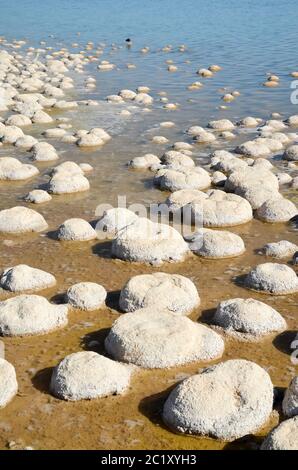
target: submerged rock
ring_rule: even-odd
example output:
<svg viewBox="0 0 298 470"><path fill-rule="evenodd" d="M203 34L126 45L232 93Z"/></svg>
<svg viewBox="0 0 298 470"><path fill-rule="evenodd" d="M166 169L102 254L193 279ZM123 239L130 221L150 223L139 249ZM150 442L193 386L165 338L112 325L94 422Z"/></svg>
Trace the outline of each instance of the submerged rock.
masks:
<svg viewBox="0 0 298 470"><path fill-rule="evenodd" d="M0 285L3 289L8 290L12 292L18 292L38 290L46 289L55 285L56 281L55 277L51 274L42 270L35 268L29 266L24 264L19 265L5 269L2 274L0 278Z"/></svg>
<svg viewBox="0 0 298 470"><path fill-rule="evenodd" d="M276 223L287 222L291 219L298 214L298 211L294 203L289 200L279 196L279 198L268 200L263 203L257 210L257 217L266 222L272 223Z"/></svg>
<svg viewBox="0 0 298 470"><path fill-rule="evenodd" d="M148 219L139 217L136 221L125 227L118 233L112 244L112 254L116 257L124 260L148 263L158 265L164 262L175 262L184 260L186 256L190 253L187 243L183 239L179 232L170 226L164 224L160 224L152 222Z"/></svg>
<svg viewBox="0 0 298 470"><path fill-rule="evenodd" d="M291 146L287 148L283 155L283 159L289 161L297 161L298 163L298 145L291 145Z"/></svg>
<svg viewBox="0 0 298 470"><path fill-rule="evenodd" d="M272 411L273 401L273 385L267 372L257 364L246 360L229 360L204 369L200 374L194 375L180 383L170 394L163 408L163 420L171 428L179 432L211 437L227 441L231 441L256 432L267 422Z"/></svg>
<svg viewBox="0 0 298 470"><path fill-rule="evenodd" d="M57 239L65 241L87 241L95 239L97 236L96 232L93 228L88 222L83 219L76 218L72 218L67 220L62 224L59 227L57 231Z"/></svg>
<svg viewBox="0 0 298 470"><path fill-rule="evenodd" d="M264 246L262 250L265 255L268 256L275 258L282 258L289 257L293 256L296 251L298 251L298 245L297 245L286 240L282 240L278 242L269 243Z"/></svg>
<svg viewBox="0 0 298 470"><path fill-rule="evenodd" d="M18 160L14 158L10 157L2 157L0 160L0 180L8 180L12 181L25 180L37 175L39 171L35 166L28 164L23 164Z"/></svg>
<svg viewBox="0 0 298 470"><path fill-rule="evenodd" d="M39 141L32 136L28 135L25 135L19 138L18 138L14 145L18 148L21 148L27 150L31 150L34 145Z"/></svg>
<svg viewBox="0 0 298 470"><path fill-rule="evenodd" d="M103 286L96 283L90 282L83 282L72 285L67 291L66 297L68 302L72 307L87 311L91 310L95 310L100 308L104 306L107 293Z"/></svg>
<svg viewBox="0 0 298 470"><path fill-rule="evenodd" d="M234 192L247 200L251 205L253 209L257 209L265 202L272 199L277 199L281 197L279 191L279 183L277 178L270 170L259 168L254 166L235 171L228 176L224 187L227 192Z"/></svg>
<svg viewBox="0 0 298 470"><path fill-rule="evenodd" d="M0 302L0 334L3 336L21 336L39 334L43 334L48 332L65 326L68 321L67 317L68 309L67 305L56 305L49 303L46 298L36 295L19 295L19 296Z"/></svg>
<svg viewBox="0 0 298 470"><path fill-rule="evenodd" d="M118 363L96 353L91 351L83 351L71 354L65 357L54 370L52 375L50 387L52 393L59 398L71 401L104 397L111 395L123 394L128 388L130 384L131 375L133 371L129 366Z"/></svg>
<svg viewBox="0 0 298 470"><path fill-rule="evenodd" d="M204 228L198 230L188 238L190 250L200 256L207 258L225 258L239 256L245 252L245 246L241 237L233 233L226 231L219 231Z"/></svg>
<svg viewBox="0 0 298 470"><path fill-rule="evenodd" d="M186 206L194 201L198 204L202 201L208 197L206 193L195 189L193 190L183 189L181 190L175 191L169 195L165 202L171 212L174 213L181 210Z"/></svg>
<svg viewBox="0 0 298 470"><path fill-rule="evenodd" d="M211 179L207 171L202 168L198 167L192 168L182 168L178 171L179 170L160 170L155 177L155 182L161 189L166 190L173 192L183 189L195 189L200 190L208 188L211 184Z"/></svg>
<svg viewBox="0 0 298 470"><path fill-rule="evenodd" d="M32 151L32 159L38 161L51 161L56 160L59 158L57 153L54 147L50 144L46 142L39 142L33 146Z"/></svg>
<svg viewBox="0 0 298 470"><path fill-rule="evenodd" d="M245 286L253 290L270 293L276 295L283 295L296 292L298 291L298 279L295 271L285 264L271 263L265 263L257 266L251 270L245 279Z"/></svg>
<svg viewBox="0 0 298 470"><path fill-rule="evenodd" d="M11 364L3 358L0 358L0 408L4 408L13 398L17 394L18 388L18 384L17 382L15 369L12 364Z"/></svg>
<svg viewBox="0 0 298 470"><path fill-rule="evenodd" d="M194 218L197 217L202 220L204 227L228 227L246 223L253 218L252 208L248 201L241 197L235 194L228 194L220 190L212 190L207 192L208 197L199 201L196 199L191 202L191 211Z"/></svg>
<svg viewBox="0 0 298 470"><path fill-rule="evenodd" d="M262 443L261 450L298 450L298 415L292 418L284 421L271 431Z"/></svg>
<svg viewBox="0 0 298 470"><path fill-rule="evenodd" d="M212 320L213 323L221 327L229 333L239 333L243 335L251 335L255 337L258 337L276 332L285 330L287 325L282 316L275 310L264 303L251 298L247 299L236 298L223 301L218 305L216 312Z"/></svg>
<svg viewBox="0 0 298 470"><path fill-rule="evenodd" d="M208 127L214 129L214 130L223 131L231 130L235 128L234 124L229 120L227 119L222 119L218 120L211 121L208 123Z"/></svg>
<svg viewBox="0 0 298 470"><path fill-rule="evenodd" d="M0 211L0 232L13 233L36 232L40 232L47 229L48 225L42 215L35 211L31 209L21 206L18 206Z"/></svg>
<svg viewBox="0 0 298 470"><path fill-rule="evenodd" d="M246 162L237 157L231 153L224 150L218 150L212 153L211 160L211 167L213 170L217 170L221 171L226 174L230 174L235 171L243 169L245 170L248 166Z"/></svg>
<svg viewBox="0 0 298 470"><path fill-rule="evenodd" d="M160 160L156 155L152 154L146 154L143 156L136 157L129 161L128 164L129 166L136 169L145 169L149 168L153 165L158 165L160 164Z"/></svg>
<svg viewBox="0 0 298 470"><path fill-rule="evenodd" d="M43 190L39 190L37 189L29 192L24 198L25 201L37 204L43 203L52 200L52 198L50 194Z"/></svg>
<svg viewBox="0 0 298 470"><path fill-rule="evenodd" d="M149 307L155 307L159 309L167 309L177 315L187 315L200 304L200 300L197 289L191 280L183 276L176 274L169 274L158 272L158 273L138 275L131 278L121 290L119 304L121 309L125 312L132 312L139 309Z"/></svg>
<svg viewBox="0 0 298 470"><path fill-rule="evenodd" d="M56 194L69 194L73 193L86 191L90 189L90 185L88 180L83 174L75 173L60 172L54 175L50 180L48 184L47 190L51 193Z"/></svg>
<svg viewBox="0 0 298 470"><path fill-rule="evenodd" d="M191 134L194 135L194 140L199 143L206 144L214 142L216 140L216 136L211 132L207 131L204 129L200 130L197 130L195 134Z"/></svg>
<svg viewBox="0 0 298 470"><path fill-rule="evenodd" d="M261 119L249 116L247 117L246 117L239 122L239 125L246 127L257 127L260 125Z"/></svg>
<svg viewBox="0 0 298 470"><path fill-rule="evenodd" d="M19 138L24 136L23 130L18 127L13 125L11 126L5 126L0 128L0 140L5 144L14 144Z"/></svg>
<svg viewBox="0 0 298 470"><path fill-rule="evenodd" d="M173 150L175 151L169 151L164 154L161 158L161 162L165 167L165 169L169 169L179 171L190 169L195 167L195 163L193 159L186 155L180 152Z"/></svg>
<svg viewBox="0 0 298 470"><path fill-rule="evenodd" d="M272 152L266 144L259 141L247 141L236 148L236 152L241 154L244 155L255 158L267 156Z"/></svg>
<svg viewBox="0 0 298 470"><path fill-rule="evenodd" d="M287 390L286 390L282 404L282 408L284 415L288 417L292 417L298 415L298 376L295 376L292 380Z"/></svg>
<svg viewBox="0 0 298 470"><path fill-rule="evenodd" d="M109 354L120 361L131 363L146 368L166 368L197 361L208 361L220 357L224 349L224 343L220 336L205 326L194 322L184 316L174 315L166 310L159 310L154 306L123 315L114 323L105 341L105 346Z"/></svg>
<svg viewBox="0 0 298 470"><path fill-rule="evenodd" d="M95 229L97 233L98 238L114 238L118 233L121 230L125 227L134 222L138 219L138 216L133 212L125 208L115 208L104 211L102 216L97 223Z"/></svg>
<svg viewBox="0 0 298 470"><path fill-rule="evenodd" d="M5 124L9 126L19 126L17 127L27 126L32 124L31 120L28 116L21 114L16 114L10 116L6 119Z"/></svg>

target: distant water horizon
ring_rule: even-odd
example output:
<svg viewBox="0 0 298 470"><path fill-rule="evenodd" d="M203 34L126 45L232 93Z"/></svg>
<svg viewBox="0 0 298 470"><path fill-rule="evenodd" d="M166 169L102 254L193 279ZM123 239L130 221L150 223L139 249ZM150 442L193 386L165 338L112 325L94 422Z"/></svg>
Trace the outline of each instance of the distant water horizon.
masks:
<svg viewBox="0 0 298 470"><path fill-rule="evenodd" d="M174 82L184 85L186 77L169 75L167 82L159 83L160 49L167 44L173 45L173 50L167 58L172 58L177 65L189 60L195 69L217 63L223 67L219 83L215 79L208 89L208 99L212 101L212 94L221 83L240 90L250 102L251 112L268 112L278 110L285 112L296 112L296 107L291 105L290 98L291 71L298 69L297 50L297 31L298 3L294 0L272 0L240 2L236 0L178 0L152 0L145 2L134 0L94 0L90 1L76 0L54 0L43 2L37 0L7 1L0 0L1 13L0 26L0 34L9 40L26 38L28 45L38 46L40 41L45 41L49 45L70 47L74 41L83 49L88 41L92 41L96 45L103 43L109 45L113 43L125 45L125 38L132 38L133 45L130 52L123 56L123 61L128 59L138 64L140 48L146 45L150 47L150 53L135 74L140 84L146 83L154 87L154 83L174 88ZM266 77L266 73L276 73L281 79L280 88L273 90L264 90L261 85ZM175 52L180 44L187 45L187 53L179 56ZM249 107L242 107L238 112L249 112ZM238 104L232 107L236 112Z"/></svg>
<svg viewBox="0 0 298 470"><path fill-rule="evenodd" d="M298 3L294 0L271 0L240 2L236 0L180 0L152 0L145 2L134 0L86 0L53 0L42 2L35 0L12 0L8 2L0 0L1 12L0 33L10 39L24 37L32 41L47 39L52 34L58 41L73 40L78 32L84 41L97 41L120 42L129 37L139 46L147 44L157 48L167 43L176 43L185 42L191 47L199 47L201 52L219 56L233 50L235 54L251 51L246 58L251 63L253 55L258 60L267 61L273 65L279 60L286 60L288 54L296 52L297 36L297 27L295 19L298 13Z"/></svg>

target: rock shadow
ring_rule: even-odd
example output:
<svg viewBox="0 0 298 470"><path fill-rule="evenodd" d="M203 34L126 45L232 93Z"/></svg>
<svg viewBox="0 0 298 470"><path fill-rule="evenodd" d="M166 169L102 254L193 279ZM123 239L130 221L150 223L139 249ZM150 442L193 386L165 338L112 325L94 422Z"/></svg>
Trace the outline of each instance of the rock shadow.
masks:
<svg viewBox="0 0 298 470"><path fill-rule="evenodd" d="M51 302L55 304L61 305L62 304L67 304L66 296L66 292L64 293L60 293L53 295L50 299Z"/></svg>
<svg viewBox="0 0 298 470"><path fill-rule="evenodd" d="M50 384L52 373L54 368L52 367L48 367L38 371L33 377L31 380L33 387L45 394L49 394L50 392Z"/></svg>
<svg viewBox="0 0 298 470"><path fill-rule="evenodd" d="M169 395L172 390L176 387L177 383L176 383L171 386L165 390L156 394L151 395L143 398L140 402L138 408L141 414L149 419L152 423L161 427L168 431L172 431L165 424L162 419L162 412L164 404Z"/></svg>
<svg viewBox="0 0 298 470"><path fill-rule="evenodd" d="M48 193L49 185L48 183L40 183L37 187L37 189L47 191Z"/></svg>
<svg viewBox="0 0 298 470"><path fill-rule="evenodd" d="M106 356L108 356L104 346L104 341L108 334L110 330L110 328L102 328L102 329L89 333L88 333L84 336L83 337L81 341L81 345L83 349L89 351L93 351L99 354Z"/></svg>
<svg viewBox="0 0 298 470"><path fill-rule="evenodd" d="M58 230L53 230L46 233L47 238L48 238L52 240L58 241L58 236L57 238Z"/></svg>
<svg viewBox="0 0 298 470"><path fill-rule="evenodd" d="M119 301L121 290L114 290L116 291L111 291L107 293L106 304L106 306L113 310L115 310L119 312L120 313Z"/></svg>
<svg viewBox="0 0 298 470"><path fill-rule="evenodd" d="M297 352L298 348L298 331L291 330L287 330L279 334L273 339L272 343L274 347L285 354L291 355L296 349Z"/></svg>
<svg viewBox="0 0 298 470"><path fill-rule="evenodd" d="M251 435L247 435L242 437L231 442L226 443L223 449L224 450L259 450L260 447L264 439L264 438L260 436Z"/></svg>
<svg viewBox="0 0 298 470"><path fill-rule="evenodd" d="M202 310L201 315L197 320L199 322L207 324L213 324L213 321L212 321L216 311L216 308Z"/></svg>
<svg viewBox="0 0 298 470"><path fill-rule="evenodd" d="M152 189L157 188L157 186L154 182L154 178L150 177L152 178L141 178L140 182L141 181L144 185L144 188L147 189Z"/></svg>
<svg viewBox="0 0 298 470"><path fill-rule="evenodd" d="M108 259L112 258L111 251L112 245L112 241L105 241L105 242L94 244L96 245L92 246L92 253L102 258Z"/></svg>
<svg viewBox="0 0 298 470"><path fill-rule="evenodd" d="M248 274L240 274L242 275L235 276L232 280L235 285L239 287L241 287L247 289L246 284L245 286L245 282L247 275Z"/></svg>

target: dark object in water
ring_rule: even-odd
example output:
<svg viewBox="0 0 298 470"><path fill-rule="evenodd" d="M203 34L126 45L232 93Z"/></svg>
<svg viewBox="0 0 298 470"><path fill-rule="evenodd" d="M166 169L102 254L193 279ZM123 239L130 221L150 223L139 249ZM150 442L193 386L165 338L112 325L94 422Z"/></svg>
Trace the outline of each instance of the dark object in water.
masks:
<svg viewBox="0 0 298 470"><path fill-rule="evenodd" d="M125 41L127 44L127 46L131 46L132 44L132 40L129 38L128 37Z"/></svg>

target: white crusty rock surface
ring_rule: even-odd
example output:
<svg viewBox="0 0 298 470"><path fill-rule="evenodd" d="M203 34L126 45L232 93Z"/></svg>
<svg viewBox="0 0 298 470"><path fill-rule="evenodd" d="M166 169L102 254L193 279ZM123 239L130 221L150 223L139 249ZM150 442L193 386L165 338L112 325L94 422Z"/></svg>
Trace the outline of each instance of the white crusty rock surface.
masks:
<svg viewBox="0 0 298 470"><path fill-rule="evenodd" d="M26 150L31 150L34 145L39 141L32 136L28 135L24 135L18 139L17 140L14 145L19 148Z"/></svg>
<svg viewBox="0 0 298 470"><path fill-rule="evenodd" d="M39 170L35 166L28 164L24 164L18 160L14 158L10 157L2 157L0 160L0 180L8 180L12 181L23 180L30 178L38 174Z"/></svg>
<svg viewBox="0 0 298 470"><path fill-rule="evenodd" d="M138 219L138 216L133 212L125 208L113 208L103 212L102 216L97 223L95 229L97 233L98 238L114 238L118 233L121 230L128 225L132 223Z"/></svg>
<svg viewBox="0 0 298 470"><path fill-rule="evenodd" d="M159 170L156 175L154 180L157 185L163 190L167 190L172 192L177 191L183 189L195 189L200 190L208 188L211 184L211 180L210 176L207 171L202 168L198 167L190 168L182 168L178 170L166 169Z"/></svg>
<svg viewBox="0 0 298 470"><path fill-rule="evenodd" d="M171 212L175 213L194 201L198 204L209 196L205 193L196 189L192 190L187 189L183 189L174 192L170 194L165 202ZM191 210L191 206L189 206L189 210Z"/></svg>
<svg viewBox="0 0 298 470"><path fill-rule="evenodd" d="M39 232L47 229L48 225L42 215L35 211L31 209L21 206L18 206L0 211L0 232L13 233L35 232Z"/></svg>
<svg viewBox="0 0 298 470"><path fill-rule="evenodd" d="M72 285L67 291L66 297L68 302L72 307L83 310L89 311L95 310L100 308L104 306L107 293L104 287L96 283L92 282L83 282Z"/></svg>
<svg viewBox="0 0 298 470"><path fill-rule="evenodd" d="M289 257L293 256L296 251L298 251L298 245L295 244L286 240L282 240L278 242L269 243L264 246L262 250L265 255L269 257L278 258L282 258Z"/></svg>
<svg viewBox="0 0 298 470"><path fill-rule="evenodd" d="M259 142L261 141L251 140L253 141L248 141L240 145L236 148L236 152L240 154L254 158L265 157L263 156L268 156L271 152L270 148L265 143Z"/></svg>
<svg viewBox="0 0 298 470"><path fill-rule="evenodd" d="M32 159L36 161L51 161L56 160L59 158L57 153L54 147L50 144L46 142L39 142L33 146L32 151Z"/></svg>
<svg viewBox="0 0 298 470"><path fill-rule="evenodd" d="M231 130L235 128L234 124L229 120L227 119L221 119L219 120L215 120L211 121L208 123L208 127L214 129L214 130L223 131Z"/></svg>
<svg viewBox="0 0 298 470"><path fill-rule="evenodd" d="M253 209L258 209L266 200L280 198L278 178L268 169L261 169L256 166L252 166L245 169L235 171L229 175L225 183L225 190L229 192L234 192L247 200L251 205Z"/></svg>
<svg viewBox="0 0 298 470"><path fill-rule="evenodd" d="M0 278L0 286L4 289L13 292L35 291L45 289L53 286L57 283L55 277L51 274L45 271L35 268L29 266L24 264L20 264L13 267L8 268L3 271Z"/></svg>
<svg viewBox="0 0 298 470"><path fill-rule="evenodd" d="M160 160L156 155L152 154L145 154L145 155L133 158L132 160L128 162L128 165L133 168L138 169L145 169L149 168L153 165L158 165L160 164Z"/></svg>
<svg viewBox="0 0 298 470"><path fill-rule="evenodd" d="M221 327L228 332L232 333L236 332L245 335L251 335L257 337L276 332L285 330L287 326L285 321L281 315L274 309L264 303L251 298L245 299L235 298L220 302L211 323L213 323Z"/></svg>
<svg viewBox="0 0 298 470"><path fill-rule="evenodd" d="M224 349L224 343L220 336L206 326L193 322L185 316L178 316L165 310L159 310L155 306L122 315L115 321L105 341L106 350L117 360L134 364L146 368L166 368L197 361L208 361L220 357Z"/></svg>
<svg viewBox="0 0 298 470"><path fill-rule="evenodd" d="M13 126L5 126L0 128L0 140L5 144L14 144L18 139L19 138L24 136L24 133L19 127L11 125Z"/></svg>
<svg viewBox="0 0 298 470"><path fill-rule="evenodd" d="M52 196L48 193L46 191L39 189L38 189L30 191L25 197L24 200L31 203L38 204L50 201L52 198Z"/></svg>
<svg viewBox="0 0 298 470"><path fill-rule="evenodd" d="M168 225L155 223L145 218L138 218L136 221L125 227L118 233L116 238L112 241L112 255L123 260L148 263L157 265L167 261L183 261L190 252L188 245L183 239L180 233L172 227Z"/></svg>
<svg viewBox="0 0 298 470"><path fill-rule="evenodd" d="M11 364L3 358L0 358L0 408L4 408L13 398L17 393L18 389L18 385L16 377L16 373L14 368L12 364Z"/></svg>
<svg viewBox="0 0 298 470"><path fill-rule="evenodd" d="M220 231L208 229L199 229L187 238L191 251L200 256L207 258L225 258L239 256L245 252L245 246L241 237L231 232L225 231Z"/></svg>
<svg viewBox="0 0 298 470"><path fill-rule="evenodd" d="M59 305L51 304L46 298L36 295L19 295L19 296L0 302L0 334L3 336L21 336L39 334L43 334L58 328L64 327L67 323L67 317L68 309L67 305Z"/></svg>
<svg viewBox="0 0 298 470"><path fill-rule="evenodd" d="M292 418L284 421L271 431L262 444L261 450L298 450L298 415Z"/></svg>
<svg viewBox="0 0 298 470"><path fill-rule="evenodd" d="M56 194L67 194L85 191L89 190L90 186L88 179L81 173L69 173L65 172L59 172L55 174L49 181L47 190L51 193Z"/></svg>
<svg viewBox="0 0 298 470"><path fill-rule="evenodd" d="M261 120L260 119L249 116L247 117L246 117L241 120L240 119L239 125L246 127L258 127L260 123Z"/></svg>
<svg viewBox="0 0 298 470"><path fill-rule="evenodd" d="M233 226L245 223L251 220L253 217L252 209L250 203L245 199L235 194L227 193L220 190L212 190L207 192L208 197L199 202L198 200L194 200L191 204L191 209L193 216L201 217L204 227L226 227Z"/></svg>
<svg viewBox="0 0 298 470"><path fill-rule="evenodd" d="M178 171L181 171L196 167L195 166L195 163L193 159L183 153L179 152L175 150L173 150L166 152L161 158L161 163L164 165L165 169L170 169Z"/></svg>
<svg viewBox="0 0 298 470"><path fill-rule="evenodd" d="M226 174L230 174L235 171L243 169L245 170L249 165L243 160L237 157L231 153L224 150L218 150L212 153L210 164L212 169L217 171L221 171Z"/></svg>
<svg viewBox="0 0 298 470"><path fill-rule="evenodd" d="M275 223L288 222L292 218L298 214L297 208L293 202L287 199L282 197L275 199L270 199L264 202L257 210L257 216L262 220L269 223Z"/></svg>
<svg viewBox="0 0 298 470"><path fill-rule="evenodd" d="M294 144L287 148L283 155L283 159L285 160L292 161L297 161L298 163L298 145L296 145Z"/></svg>
<svg viewBox="0 0 298 470"><path fill-rule="evenodd" d="M262 292L267 292L276 295L282 295L297 292L298 290L298 278L294 270L285 264L271 263L263 263L252 269L245 278L244 285L250 289Z"/></svg>
<svg viewBox="0 0 298 470"><path fill-rule="evenodd" d="M163 418L165 423L178 432L201 435L229 441L257 432L268 420L272 411L273 401L273 385L267 372L257 364L246 360L230 360L207 368L200 373L185 380L176 387L170 394L163 408Z"/></svg>
<svg viewBox="0 0 298 470"><path fill-rule="evenodd" d="M57 231L57 239L65 241L87 241L95 239L97 236L96 232L93 228L88 222L83 219L75 218L66 220L63 224L62 223L59 227Z"/></svg>
<svg viewBox="0 0 298 470"><path fill-rule="evenodd" d="M198 292L195 286L191 280L183 276L176 274L170 274L160 272L151 274L143 274L132 277L125 285L121 291L119 303L121 309L125 312L132 312L139 309L149 307L155 307L159 309L166 309L177 315L187 315L200 304L200 300Z"/></svg>
<svg viewBox="0 0 298 470"><path fill-rule="evenodd" d="M132 372L132 368L126 365L120 364L94 352L90 351L82 351L66 356L55 368L52 375L50 387L52 393L59 398L66 400L72 401L97 398L124 393L129 388Z"/></svg>

